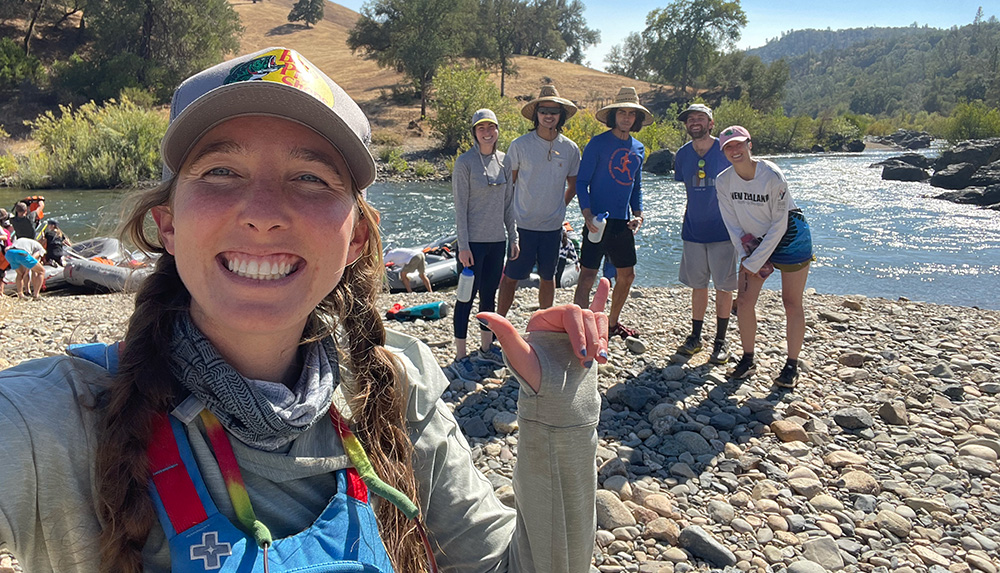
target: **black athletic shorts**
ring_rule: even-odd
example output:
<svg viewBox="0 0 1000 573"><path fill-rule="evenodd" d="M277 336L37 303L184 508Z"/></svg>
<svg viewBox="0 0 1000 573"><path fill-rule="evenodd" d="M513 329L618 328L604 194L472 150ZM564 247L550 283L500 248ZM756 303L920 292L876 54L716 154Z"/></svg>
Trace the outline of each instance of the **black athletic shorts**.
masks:
<svg viewBox="0 0 1000 573"><path fill-rule="evenodd" d="M600 268L602 259L605 255L615 268L625 268L634 267L637 261L635 248L634 233L627 226L628 220L608 219L602 240L596 244L589 241L589 232L584 226L582 252L580 260L581 266L585 268L595 270Z"/></svg>

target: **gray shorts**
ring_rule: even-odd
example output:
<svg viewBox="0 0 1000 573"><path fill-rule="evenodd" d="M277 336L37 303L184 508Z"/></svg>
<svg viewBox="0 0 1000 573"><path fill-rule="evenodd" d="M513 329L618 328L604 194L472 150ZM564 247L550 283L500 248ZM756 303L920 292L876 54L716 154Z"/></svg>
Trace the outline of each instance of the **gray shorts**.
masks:
<svg viewBox="0 0 1000 573"><path fill-rule="evenodd" d="M738 253L730 241L707 243L699 243L684 241L679 273L680 282L694 289L701 289L708 288L710 278L717 290L733 292L737 290L738 282L737 266L738 262Z"/></svg>
<svg viewBox="0 0 1000 573"><path fill-rule="evenodd" d="M401 276L416 271L421 276L425 274L425 256L423 253L419 253L412 257L402 268L400 272Z"/></svg>

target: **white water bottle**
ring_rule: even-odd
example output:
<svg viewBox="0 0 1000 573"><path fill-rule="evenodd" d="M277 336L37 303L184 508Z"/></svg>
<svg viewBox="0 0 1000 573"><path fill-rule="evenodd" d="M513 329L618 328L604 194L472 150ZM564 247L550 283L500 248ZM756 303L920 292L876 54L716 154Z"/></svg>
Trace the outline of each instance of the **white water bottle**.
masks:
<svg viewBox="0 0 1000 573"><path fill-rule="evenodd" d="M474 281L474 271L466 266L460 274L457 289L457 301L463 303L470 302L472 298Z"/></svg>
<svg viewBox="0 0 1000 573"><path fill-rule="evenodd" d="M596 244L601 242L607 223L608 211L595 216L592 223L597 227L597 231L588 231L588 238L590 242Z"/></svg>

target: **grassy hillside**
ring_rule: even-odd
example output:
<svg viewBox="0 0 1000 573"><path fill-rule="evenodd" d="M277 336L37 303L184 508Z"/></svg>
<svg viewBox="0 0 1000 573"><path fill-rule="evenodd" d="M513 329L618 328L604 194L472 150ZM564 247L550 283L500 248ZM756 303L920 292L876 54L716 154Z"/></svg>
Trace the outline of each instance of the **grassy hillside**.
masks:
<svg viewBox="0 0 1000 573"><path fill-rule="evenodd" d="M365 108L377 125L386 128L404 128L410 121L419 119L419 102L408 105L391 104L379 96L391 94L392 87L406 83L403 75L390 70L378 68L375 63L351 52L346 43L347 36L360 14L337 4L327 3L323 20L310 29L299 23L289 24L286 19L294 0L267 0L256 4L248 0L238 0L231 3L239 13L245 29L241 42L241 52L248 52L274 45L279 45L296 49L325 71ZM506 80L506 94L511 97L525 97L537 95L540 86L550 82L556 85L561 95L585 107L595 108L608 102L621 86L635 86L644 99L653 97L658 89L656 85L595 70L574 64L526 56L518 56L513 59L520 73Z"/></svg>
<svg viewBox="0 0 1000 573"><path fill-rule="evenodd" d="M359 14L337 4L327 3L324 12L324 20L309 29L300 23L289 23L287 19L293 0L268 0L256 3L246 0L238 0L231 3L239 14L245 30L241 40L241 52L245 53L272 46L281 46L295 49L333 77L351 96L360 101L367 101L377 98L382 91L388 91L403 79L402 75L392 71L378 68L375 63L352 54L346 43L348 34Z"/></svg>

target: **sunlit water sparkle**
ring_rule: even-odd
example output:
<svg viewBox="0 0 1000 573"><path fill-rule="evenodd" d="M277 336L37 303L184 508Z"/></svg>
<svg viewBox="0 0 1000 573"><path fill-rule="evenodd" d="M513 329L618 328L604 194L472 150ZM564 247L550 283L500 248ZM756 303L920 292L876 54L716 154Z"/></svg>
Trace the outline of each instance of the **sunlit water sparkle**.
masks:
<svg viewBox="0 0 1000 573"><path fill-rule="evenodd" d="M785 173L792 195L811 225L817 259L810 272L808 286L824 294L856 294L893 299L900 298L1000 310L1000 212L930 198L942 191L923 183L881 181L881 169L868 166L900 152L875 150L857 154L804 154L769 156ZM450 183L377 183L369 189L368 198L382 213L381 228L387 242L397 246L419 245L454 231L454 213ZM684 206L683 186L669 177L644 174L646 224L637 237L638 256L636 286L676 286L681 249L680 229ZM60 220L63 228L71 237L80 238L108 233L118 212L120 191L41 191L47 198L46 214ZM0 206L8 208L25 192L0 188ZM575 200L568 209L568 220L579 230L583 221ZM776 273L764 286L778 289L780 279ZM924 150L925 155L935 156L937 151Z"/></svg>

